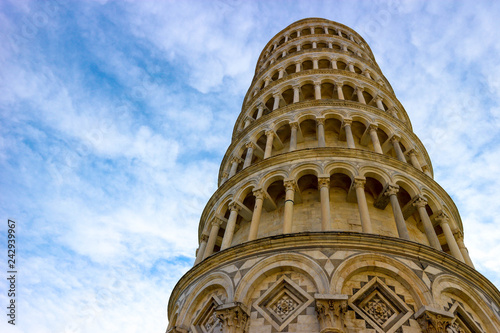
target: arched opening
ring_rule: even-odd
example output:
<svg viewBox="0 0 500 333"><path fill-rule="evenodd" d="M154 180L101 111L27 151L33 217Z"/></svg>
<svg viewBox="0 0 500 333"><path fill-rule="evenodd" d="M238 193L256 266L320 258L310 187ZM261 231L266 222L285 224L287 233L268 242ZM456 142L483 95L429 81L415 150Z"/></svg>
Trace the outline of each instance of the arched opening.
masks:
<svg viewBox="0 0 500 333"><path fill-rule="evenodd" d="M286 90L282 93L282 99L284 102L285 106L293 103L293 99L294 93L293 89L290 88Z"/></svg>
<svg viewBox="0 0 500 333"><path fill-rule="evenodd" d="M290 140L291 130L289 123L284 125L280 126L276 131L277 138L274 139L279 141L282 145L277 145L282 148L273 149L272 153L272 157L273 156L290 151L289 150L290 144Z"/></svg>
<svg viewBox="0 0 500 333"><path fill-rule="evenodd" d="M292 54L297 52L297 47L292 47L288 52L288 54Z"/></svg>
<svg viewBox="0 0 500 333"><path fill-rule="evenodd" d="M337 61L337 68L340 70L346 70L347 64L345 62L341 61Z"/></svg>
<svg viewBox="0 0 500 333"><path fill-rule="evenodd" d="M343 85L342 88L342 90L344 97L345 100L354 100L354 98L357 102L357 97L355 93L354 95L354 88L348 85Z"/></svg>
<svg viewBox="0 0 500 333"><path fill-rule="evenodd" d="M322 59L318 61L318 68L321 69L327 69L331 68L331 62L329 60L325 59Z"/></svg>
<svg viewBox="0 0 500 333"><path fill-rule="evenodd" d="M303 71L308 70L312 70L313 68L313 62L311 60L307 60L302 63L302 69Z"/></svg>
<svg viewBox="0 0 500 333"><path fill-rule="evenodd" d="M325 138L326 146L335 147L347 147L347 145L345 141L340 143L339 139L339 135L341 127L341 123L340 120L333 118L327 118L325 122L324 128L325 130Z"/></svg>
<svg viewBox="0 0 500 333"><path fill-rule="evenodd" d="M318 44L317 42L317 48L327 48L327 44L323 42L319 42Z"/></svg>
<svg viewBox="0 0 500 333"><path fill-rule="evenodd" d="M303 142L299 143L297 147L300 149L311 148L315 148L319 145L317 144L316 127L316 121L312 119L309 119L305 120L300 123L300 127L303 139Z"/></svg>
<svg viewBox="0 0 500 333"><path fill-rule="evenodd" d="M285 72L289 75L295 73L296 73L296 66L297 65L293 64L291 65L287 67L286 66Z"/></svg>
<svg viewBox="0 0 500 333"><path fill-rule="evenodd" d="M312 84L306 84L301 87L301 89L304 102L305 101L311 100L315 100L315 96L314 85Z"/></svg>
<svg viewBox="0 0 500 333"><path fill-rule="evenodd" d="M311 29L309 28L303 28L305 29L301 30L301 36L310 35L311 33Z"/></svg>
<svg viewBox="0 0 500 333"><path fill-rule="evenodd" d="M305 50L308 49L312 49L313 45L312 47L312 43L307 43L303 45L302 46L301 48Z"/></svg>
<svg viewBox="0 0 500 333"><path fill-rule="evenodd" d="M323 34L325 33L324 29L319 27L315 27L314 29L314 33L317 34Z"/></svg>
<svg viewBox="0 0 500 333"><path fill-rule="evenodd" d="M321 86L321 95L322 99L334 99L335 87L333 84L329 83L322 83Z"/></svg>

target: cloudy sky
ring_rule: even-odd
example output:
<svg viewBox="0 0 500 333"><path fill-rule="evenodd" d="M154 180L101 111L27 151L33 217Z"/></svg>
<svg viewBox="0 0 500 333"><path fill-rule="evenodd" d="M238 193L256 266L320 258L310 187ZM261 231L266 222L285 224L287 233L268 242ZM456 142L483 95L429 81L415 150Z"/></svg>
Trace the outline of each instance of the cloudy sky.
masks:
<svg viewBox="0 0 500 333"><path fill-rule="evenodd" d="M192 265L197 244L197 227L202 209L216 187L217 172L261 50L272 36L294 21L308 17L321 17L340 22L359 32L370 45L379 64L411 118L414 130L425 144L432 159L436 180L448 191L459 208L465 228L465 240L477 269L500 287L500 199L500 19L500 1L249 1L237 0L189 1L40 1L0 0L0 247L2 276L6 274L6 234L8 217L17 221L18 323L14 328L6 323L5 314L1 315L0 332L74 333L79 332L164 332L167 324L166 307L173 285ZM7 304L5 277L0 279L1 314Z"/></svg>

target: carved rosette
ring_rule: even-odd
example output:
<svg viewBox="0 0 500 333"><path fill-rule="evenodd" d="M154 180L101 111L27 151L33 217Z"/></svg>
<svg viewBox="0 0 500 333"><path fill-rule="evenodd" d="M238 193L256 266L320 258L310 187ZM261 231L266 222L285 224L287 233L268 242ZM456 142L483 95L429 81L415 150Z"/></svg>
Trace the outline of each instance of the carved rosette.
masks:
<svg viewBox="0 0 500 333"><path fill-rule="evenodd" d="M216 313L217 317L220 321L222 328L222 333L245 333L249 330L247 330L249 316L239 303L235 303L228 306L222 306L216 309Z"/></svg>
<svg viewBox="0 0 500 333"><path fill-rule="evenodd" d="M343 333L347 331L345 331L344 320L345 314L347 310L347 300L343 299L316 299L316 310L318 319L320 326L320 333Z"/></svg>

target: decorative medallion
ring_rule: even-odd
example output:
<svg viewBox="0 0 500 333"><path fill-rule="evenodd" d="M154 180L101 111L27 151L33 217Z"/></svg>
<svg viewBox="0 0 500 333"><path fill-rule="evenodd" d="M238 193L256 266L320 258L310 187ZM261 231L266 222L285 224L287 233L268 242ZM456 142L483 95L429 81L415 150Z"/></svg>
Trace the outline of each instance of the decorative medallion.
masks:
<svg viewBox="0 0 500 333"><path fill-rule="evenodd" d="M197 333L219 333L221 330L221 324L219 319L216 313L216 308L222 303L216 296L212 296L198 314L195 319L193 324L194 328L193 331Z"/></svg>
<svg viewBox="0 0 500 333"><path fill-rule="evenodd" d="M349 306L379 333L393 333L410 318L413 312L405 302L380 279L378 277L374 277L362 288L353 295L349 301Z"/></svg>
<svg viewBox="0 0 500 333"><path fill-rule="evenodd" d="M266 320L270 322L276 330L281 331L306 308L314 301L313 297L285 275L277 281L263 294L255 301L254 306L260 314L262 314Z"/></svg>

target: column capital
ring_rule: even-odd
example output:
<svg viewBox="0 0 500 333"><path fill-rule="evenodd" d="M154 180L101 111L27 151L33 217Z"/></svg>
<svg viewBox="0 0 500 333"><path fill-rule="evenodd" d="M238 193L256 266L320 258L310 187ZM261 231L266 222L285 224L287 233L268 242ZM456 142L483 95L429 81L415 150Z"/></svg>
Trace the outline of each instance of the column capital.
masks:
<svg viewBox="0 0 500 333"><path fill-rule="evenodd" d="M358 86L357 85L354 92L357 92L355 93L359 92L363 92L364 91L364 87Z"/></svg>
<svg viewBox="0 0 500 333"><path fill-rule="evenodd" d="M363 188L363 190L366 183L366 179L363 177L355 177L353 183L356 189L357 188Z"/></svg>
<svg viewBox="0 0 500 333"><path fill-rule="evenodd" d="M320 124L324 125L325 120L327 120L323 117L319 117L315 119L317 120L316 121L318 125Z"/></svg>
<svg viewBox="0 0 500 333"><path fill-rule="evenodd" d="M242 209L241 208L236 202L233 201L229 203L228 207L231 211L235 211L238 212Z"/></svg>
<svg viewBox="0 0 500 333"><path fill-rule="evenodd" d="M293 83L292 86L293 89L298 89L296 90L300 89L301 85L298 83Z"/></svg>
<svg viewBox="0 0 500 333"><path fill-rule="evenodd" d="M328 294L329 298L322 295L321 294L321 298L316 297L315 306L316 310L321 332L344 332L344 318L347 311L348 305L347 297L337 297L342 295L329 295Z"/></svg>
<svg viewBox="0 0 500 333"><path fill-rule="evenodd" d="M245 121L249 121L251 123L255 121L255 119L253 117L249 116L248 115L245 119Z"/></svg>
<svg viewBox="0 0 500 333"><path fill-rule="evenodd" d="M217 217L214 217L210 224L211 224L212 227L220 227L223 223L224 222L221 218Z"/></svg>
<svg viewBox="0 0 500 333"><path fill-rule="evenodd" d="M459 240L463 241L464 235L462 231L458 229L455 229L453 232L454 237L459 241Z"/></svg>
<svg viewBox="0 0 500 333"><path fill-rule="evenodd" d="M281 94L278 92L273 92L272 94L274 98L279 97Z"/></svg>
<svg viewBox="0 0 500 333"><path fill-rule="evenodd" d="M437 222L441 224L445 224L449 223L449 216L445 213L442 210L441 213L440 211L435 219Z"/></svg>
<svg viewBox="0 0 500 333"><path fill-rule="evenodd" d="M410 156L415 155L415 156L417 155L416 150L415 148L410 148L412 149L407 150L406 154L408 154Z"/></svg>
<svg viewBox="0 0 500 333"><path fill-rule="evenodd" d="M342 123L342 127L349 126L353 125L352 124L352 119L347 118L345 119L344 119Z"/></svg>
<svg viewBox="0 0 500 333"><path fill-rule="evenodd" d="M262 108L263 110L264 106L264 103L261 101L257 103L257 108Z"/></svg>
<svg viewBox="0 0 500 333"><path fill-rule="evenodd" d="M256 147L256 146L253 142L249 141L251 142L247 142L245 145L246 148L250 148L255 149Z"/></svg>
<svg viewBox="0 0 500 333"><path fill-rule="evenodd" d="M313 82L315 86L320 86L321 85L321 81L319 80L314 80Z"/></svg>
<svg viewBox="0 0 500 333"><path fill-rule="evenodd" d="M395 134L391 137L390 141L393 143L396 142L399 142L400 138L400 136Z"/></svg>
<svg viewBox="0 0 500 333"><path fill-rule="evenodd" d="M424 306L416 312L415 317L419 325L420 325L424 332L428 332L445 333L450 332L446 329L450 326L451 322L454 318L453 314L445 311L434 309Z"/></svg>
<svg viewBox="0 0 500 333"><path fill-rule="evenodd" d="M386 196L396 195L399 191L399 186L397 185L389 185L384 193L385 197Z"/></svg>
<svg viewBox="0 0 500 333"><path fill-rule="evenodd" d="M423 197L419 196L418 196L415 201L414 200L413 206L420 208L422 207L425 208L425 206L429 203Z"/></svg>
<svg viewBox="0 0 500 333"><path fill-rule="evenodd" d="M204 234L202 234L200 238L201 242L207 242L209 237L208 235Z"/></svg>
<svg viewBox="0 0 500 333"><path fill-rule="evenodd" d="M330 177L319 177L318 180L318 187L320 188L325 187L329 188L330 184Z"/></svg>
<svg viewBox="0 0 500 333"><path fill-rule="evenodd" d="M236 156L233 156L230 161L232 163L236 163L234 162L238 163L242 162L242 159Z"/></svg>
<svg viewBox="0 0 500 333"><path fill-rule="evenodd" d="M270 136L274 136L275 134L275 132L274 131L269 129L270 130L266 130L265 133L265 134L268 138Z"/></svg>
<svg viewBox="0 0 500 333"><path fill-rule="evenodd" d="M369 129L372 130L376 130L374 131L378 130L378 124L374 123L373 123L369 125Z"/></svg>
<svg viewBox="0 0 500 333"><path fill-rule="evenodd" d="M215 311L218 319L219 319L224 332L237 333L242 333L247 332L247 329L249 316L241 303L237 302L233 302L235 303L224 304L217 307Z"/></svg>
<svg viewBox="0 0 500 333"><path fill-rule="evenodd" d="M223 178L227 178L229 175L230 174L226 171L224 172L223 172L222 176Z"/></svg>
<svg viewBox="0 0 500 333"><path fill-rule="evenodd" d="M297 129L299 125L298 122L294 121L296 122L290 122L289 124L291 128L295 128Z"/></svg>
<svg viewBox="0 0 500 333"><path fill-rule="evenodd" d="M265 191L262 189L254 189L253 192L252 192L256 199L264 199L265 195Z"/></svg>
<svg viewBox="0 0 500 333"><path fill-rule="evenodd" d="M294 180L290 179L288 180L284 180L284 185L287 191L288 190L294 190L295 192L296 186L296 182Z"/></svg>

